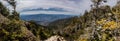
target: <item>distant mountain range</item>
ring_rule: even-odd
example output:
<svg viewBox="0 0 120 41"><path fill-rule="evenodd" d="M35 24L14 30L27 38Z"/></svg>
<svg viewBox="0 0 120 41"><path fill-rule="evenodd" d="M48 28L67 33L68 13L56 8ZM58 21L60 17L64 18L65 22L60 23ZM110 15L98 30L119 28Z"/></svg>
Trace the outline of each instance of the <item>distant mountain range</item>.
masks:
<svg viewBox="0 0 120 41"><path fill-rule="evenodd" d="M31 20L36 22L37 23L45 26L46 25L50 23L51 22L61 19L69 18L74 17L72 15L68 15L58 14L35 14L33 15L22 15L20 16L22 20L28 21L32 21Z"/></svg>

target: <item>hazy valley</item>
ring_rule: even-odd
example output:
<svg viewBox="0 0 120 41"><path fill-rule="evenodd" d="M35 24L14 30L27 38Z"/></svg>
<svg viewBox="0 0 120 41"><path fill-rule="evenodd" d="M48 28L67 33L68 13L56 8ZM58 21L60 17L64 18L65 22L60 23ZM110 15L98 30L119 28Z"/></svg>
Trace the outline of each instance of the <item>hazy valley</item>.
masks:
<svg viewBox="0 0 120 41"><path fill-rule="evenodd" d="M70 18L74 17L76 15L69 15L57 14L37 14L33 15L22 15L19 17L23 20L28 21L33 21L41 25L44 25L45 26L52 22L57 20Z"/></svg>

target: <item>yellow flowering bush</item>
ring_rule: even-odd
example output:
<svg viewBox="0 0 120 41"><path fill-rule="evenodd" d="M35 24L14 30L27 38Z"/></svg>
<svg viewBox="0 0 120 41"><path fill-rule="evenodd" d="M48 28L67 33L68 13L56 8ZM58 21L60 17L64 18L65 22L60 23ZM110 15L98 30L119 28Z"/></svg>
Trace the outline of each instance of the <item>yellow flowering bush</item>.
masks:
<svg viewBox="0 0 120 41"><path fill-rule="evenodd" d="M108 22L103 25L103 29L110 29L111 30L117 28L117 23L114 21L110 21Z"/></svg>
<svg viewBox="0 0 120 41"><path fill-rule="evenodd" d="M99 24L105 24L103 23L107 20L105 19L100 19L102 20L96 22Z"/></svg>
<svg viewBox="0 0 120 41"><path fill-rule="evenodd" d="M117 22L113 21L107 21L104 19L99 20L101 21L97 21L97 24L103 27L101 28L105 30L108 29L112 30L117 28Z"/></svg>

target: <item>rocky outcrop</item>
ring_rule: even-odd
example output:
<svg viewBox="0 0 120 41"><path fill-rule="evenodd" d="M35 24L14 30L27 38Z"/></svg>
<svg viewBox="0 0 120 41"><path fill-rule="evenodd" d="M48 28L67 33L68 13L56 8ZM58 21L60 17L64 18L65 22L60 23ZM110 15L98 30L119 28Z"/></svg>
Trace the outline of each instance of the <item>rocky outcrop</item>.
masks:
<svg viewBox="0 0 120 41"><path fill-rule="evenodd" d="M36 40L36 36L34 36L34 34L26 28L24 26L22 29L23 35L24 33L23 40L24 41L38 41L40 40Z"/></svg>
<svg viewBox="0 0 120 41"><path fill-rule="evenodd" d="M63 37L55 35L56 36L53 36L49 38L46 40L44 41L66 41Z"/></svg>
<svg viewBox="0 0 120 41"><path fill-rule="evenodd" d="M1 13L0 16L0 23L5 23L9 22L9 19L5 18Z"/></svg>

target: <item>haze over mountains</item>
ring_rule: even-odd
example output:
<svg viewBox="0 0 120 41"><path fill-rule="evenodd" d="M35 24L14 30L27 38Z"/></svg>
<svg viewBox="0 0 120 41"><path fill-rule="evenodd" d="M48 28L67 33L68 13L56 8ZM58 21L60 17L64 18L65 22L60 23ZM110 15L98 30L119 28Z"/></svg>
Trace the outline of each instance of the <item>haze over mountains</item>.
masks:
<svg viewBox="0 0 120 41"><path fill-rule="evenodd" d="M61 19L70 18L74 16L75 15L69 15L57 14L36 14L32 15L22 15L20 16L22 20L29 21L34 21L39 24L44 25L46 25L51 22Z"/></svg>

